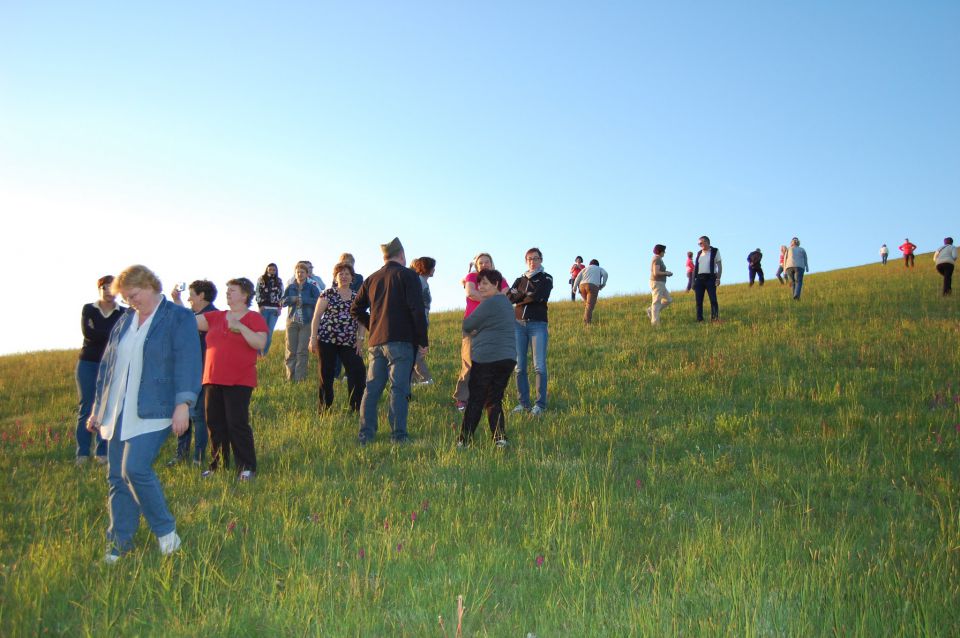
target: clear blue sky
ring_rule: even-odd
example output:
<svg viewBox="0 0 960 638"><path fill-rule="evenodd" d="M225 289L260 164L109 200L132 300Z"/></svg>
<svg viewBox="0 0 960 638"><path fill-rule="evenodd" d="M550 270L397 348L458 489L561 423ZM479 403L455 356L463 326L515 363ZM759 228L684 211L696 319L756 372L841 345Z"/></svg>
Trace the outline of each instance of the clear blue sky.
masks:
<svg viewBox="0 0 960 638"><path fill-rule="evenodd" d="M700 234L709 234L724 256L728 282L746 280L746 253L761 246L771 276L779 246L796 234L807 248L813 272L873 261L882 242L895 249L908 236L925 251L937 248L944 235L960 236L960 2L558 2L108 2L0 1L0 206L7 309L0 325L0 352L80 347L79 308L94 298L96 277L138 262L154 268L168 288L178 280L258 276L271 260L288 276L296 259L311 258L325 281L339 252L353 252L364 275L380 267L377 245L399 235L410 258L426 254L438 258L434 309L463 306L461 279L473 254L487 250L510 279L521 273L525 248L539 245L560 289L574 255L599 259L610 273L609 294L646 292L652 245L667 244L667 266L677 272Z"/></svg>

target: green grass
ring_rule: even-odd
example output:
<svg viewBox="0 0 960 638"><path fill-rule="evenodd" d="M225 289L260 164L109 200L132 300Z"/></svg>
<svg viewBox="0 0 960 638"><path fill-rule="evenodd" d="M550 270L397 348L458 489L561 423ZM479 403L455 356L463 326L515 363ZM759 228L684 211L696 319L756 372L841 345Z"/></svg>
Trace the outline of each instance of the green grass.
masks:
<svg viewBox="0 0 960 638"><path fill-rule="evenodd" d="M956 298L942 298L930 258L924 254L912 272L893 262L808 276L800 303L774 280L762 288L724 285L719 291L723 324L695 324L692 293L678 293L655 330L642 314L649 296L601 298L593 327L583 329L580 305L561 301L551 306L549 412L541 419L507 416L511 448L499 452L486 442L458 454L453 446L460 417L449 401L459 363L458 313L433 315L430 363L439 384L417 391L409 413L413 445L395 448L382 435L372 447L356 447L357 420L344 410L344 386L337 385L339 412L318 419L314 413L315 382L291 387L282 380L282 338L263 365L252 409L261 471L256 483L240 485L222 475L203 482L191 466L158 469L185 544L182 553L162 560L145 525L138 534L138 549L113 567L103 566L106 485L102 468L72 466L75 352L46 352L0 358L0 635L214 635L454 636L458 594L464 597L463 633L470 636L779 635L957 635L960 631L960 389L957 377L960 328ZM173 454L172 438L160 459Z"/></svg>

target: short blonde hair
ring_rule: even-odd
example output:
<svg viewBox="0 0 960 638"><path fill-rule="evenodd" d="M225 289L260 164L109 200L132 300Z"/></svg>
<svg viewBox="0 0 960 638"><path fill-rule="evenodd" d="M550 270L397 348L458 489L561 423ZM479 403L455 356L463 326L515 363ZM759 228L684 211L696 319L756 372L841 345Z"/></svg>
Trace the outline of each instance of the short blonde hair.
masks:
<svg viewBox="0 0 960 638"><path fill-rule="evenodd" d="M340 255L338 262L341 263L345 262L353 265L355 262L354 256L350 253L345 252Z"/></svg>
<svg viewBox="0 0 960 638"><path fill-rule="evenodd" d="M162 284L159 278L146 266L137 264L130 266L122 271L113 281L111 287L111 291L115 294L120 294L122 288L151 288L158 293L162 292Z"/></svg>

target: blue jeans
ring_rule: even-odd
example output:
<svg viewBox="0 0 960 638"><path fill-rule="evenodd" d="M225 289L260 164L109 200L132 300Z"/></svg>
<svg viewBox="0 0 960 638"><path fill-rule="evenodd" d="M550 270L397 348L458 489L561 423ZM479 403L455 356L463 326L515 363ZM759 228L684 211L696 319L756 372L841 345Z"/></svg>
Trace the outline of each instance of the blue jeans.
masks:
<svg viewBox="0 0 960 638"><path fill-rule="evenodd" d="M799 299L801 294L803 282L804 272L805 272L803 268L790 268L788 269L790 277L793 282L793 299Z"/></svg>
<svg viewBox="0 0 960 638"><path fill-rule="evenodd" d="M537 385L537 394L536 405L542 409L546 409L547 393L547 376L546 359L548 339L548 326L547 322L529 321L517 321L515 328L517 359L517 386L519 403L526 408L530 408L530 390L527 372L527 354L531 344L533 351L533 361Z"/></svg>
<svg viewBox="0 0 960 638"><path fill-rule="evenodd" d="M267 327L267 340L261 354L265 356L269 352L272 340L272 335L280 314L280 310L277 308L264 307L260 309L260 313L266 321ZM198 405L202 405L202 403L198 401Z"/></svg>
<svg viewBox="0 0 960 638"><path fill-rule="evenodd" d="M391 388L388 412L388 421L391 427L393 441L402 442L408 438L407 429L408 402L411 372L414 360L414 344L407 342L389 342L368 348L369 358L366 382L366 386L360 406L360 424L359 439L361 443L371 442L376 436L378 403L389 377Z"/></svg>
<svg viewBox="0 0 960 638"><path fill-rule="evenodd" d="M107 442L102 439L98 433L92 433L86 429L86 423L91 413L96 387L97 376L99 367L99 362L79 360L76 369L76 382L79 398L77 413L76 436L76 457L86 457L90 456L92 440L95 436L97 441L96 456L105 456L107 452Z"/></svg>
<svg viewBox="0 0 960 638"><path fill-rule="evenodd" d="M208 445L208 433L205 415L205 387L201 387L195 408L195 413L191 418L190 424L185 432L178 437L176 454L180 458L186 459L189 455L191 436L191 431L195 432L195 448L193 460L202 463L205 456L205 451Z"/></svg>
<svg viewBox="0 0 960 638"><path fill-rule="evenodd" d="M126 441L121 441L122 413L117 419L117 424L112 437L108 443L108 497L110 525L107 531L107 538L122 554L132 548L134 536L139 526L141 512L156 536L160 537L175 531L175 521L167 505L159 480L152 467L153 463L172 428L168 427L159 431L136 436Z"/></svg>

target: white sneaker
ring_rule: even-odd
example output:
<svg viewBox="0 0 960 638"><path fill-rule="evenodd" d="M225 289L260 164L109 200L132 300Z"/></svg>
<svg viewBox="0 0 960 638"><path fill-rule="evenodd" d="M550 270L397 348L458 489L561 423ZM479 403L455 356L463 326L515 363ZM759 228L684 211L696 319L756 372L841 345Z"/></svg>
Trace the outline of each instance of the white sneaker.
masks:
<svg viewBox="0 0 960 638"><path fill-rule="evenodd" d="M160 551L163 556L168 556L178 551L181 546L181 538L177 535L176 530L166 535L158 538Z"/></svg>
<svg viewBox="0 0 960 638"><path fill-rule="evenodd" d="M502 437L495 440L495 444L497 448L505 448L509 445L507 440Z"/></svg>
<svg viewBox="0 0 960 638"><path fill-rule="evenodd" d="M531 415L535 416L539 416L543 414L546 410L536 405L532 408L531 413Z"/></svg>
<svg viewBox="0 0 960 638"><path fill-rule="evenodd" d="M104 562L109 565L114 565L120 560L121 556L120 552L115 547L111 547L106 553L104 557Z"/></svg>
<svg viewBox="0 0 960 638"><path fill-rule="evenodd" d="M518 404L512 411L512 413L516 414L523 413L527 411L527 408L522 405L523 404Z"/></svg>

